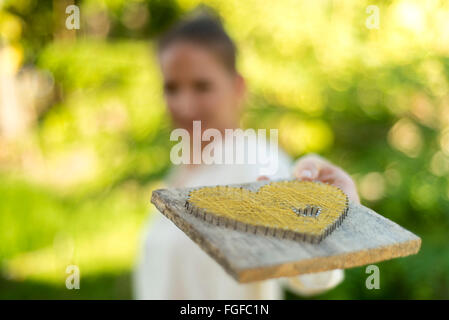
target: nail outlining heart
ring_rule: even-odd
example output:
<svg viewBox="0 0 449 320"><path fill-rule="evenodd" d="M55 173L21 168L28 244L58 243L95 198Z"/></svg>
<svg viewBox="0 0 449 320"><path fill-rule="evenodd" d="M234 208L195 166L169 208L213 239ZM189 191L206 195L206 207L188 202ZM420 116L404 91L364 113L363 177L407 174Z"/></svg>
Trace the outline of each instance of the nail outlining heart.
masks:
<svg viewBox="0 0 449 320"><path fill-rule="evenodd" d="M340 225L348 211L348 197L340 188L326 183L307 181L293 180L289 181L272 182L261 187L256 192L243 188L224 186L204 187L191 191L186 202L187 211L214 224L254 233L269 235L296 240L304 240L314 243L318 243Z"/></svg>

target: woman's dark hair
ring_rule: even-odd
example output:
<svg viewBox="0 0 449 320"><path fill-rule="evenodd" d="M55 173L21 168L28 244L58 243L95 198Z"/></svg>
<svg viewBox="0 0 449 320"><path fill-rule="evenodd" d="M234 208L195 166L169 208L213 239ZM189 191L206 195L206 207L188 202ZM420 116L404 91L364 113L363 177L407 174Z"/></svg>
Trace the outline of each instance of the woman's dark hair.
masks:
<svg viewBox="0 0 449 320"><path fill-rule="evenodd" d="M172 44L179 41L185 41L194 43L213 51L219 59L229 71L236 72L236 46L224 29L219 17L209 8L202 8L195 10L189 15L177 23L170 29L161 36L158 40L158 52L160 53Z"/></svg>

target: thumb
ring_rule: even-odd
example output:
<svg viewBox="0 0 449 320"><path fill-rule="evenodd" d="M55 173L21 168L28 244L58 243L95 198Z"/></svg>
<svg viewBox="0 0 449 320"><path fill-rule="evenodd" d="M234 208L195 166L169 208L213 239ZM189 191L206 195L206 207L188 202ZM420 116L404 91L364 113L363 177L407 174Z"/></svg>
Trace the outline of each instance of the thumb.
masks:
<svg viewBox="0 0 449 320"><path fill-rule="evenodd" d="M316 163L310 159L306 159L303 161L299 161L296 166L294 170L294 176L299 179L308 180L313 180L318 178L319 173L319 169Z"/></svg>

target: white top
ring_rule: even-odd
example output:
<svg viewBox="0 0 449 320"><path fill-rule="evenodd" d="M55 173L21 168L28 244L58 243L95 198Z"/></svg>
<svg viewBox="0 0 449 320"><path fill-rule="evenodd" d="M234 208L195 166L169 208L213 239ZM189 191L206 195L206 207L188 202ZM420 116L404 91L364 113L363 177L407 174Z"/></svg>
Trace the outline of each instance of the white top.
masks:
<svg viewBox="0 0 449 320"><path fill-rule="evenodd" d="M155 210L150 219L143 242L142 255L137 263L134 275L134 295L136 299L283 299L283 293L282 287L287 286L295 293L306 296L323 292L338 285L344 279L344 272L340 269L312 274L301 275L289 278L282 278L243 284L237 282L216 262L168 219L163 215ZM237 184L255 181L260 175L261 164L215 164L207 165L203 164L192 170L188 170L182 166L175 167L167 181L168 186L183 187L192 187L223 184ZM269 178L276 179L291 178L292 162L285 153L278 150L278 170ZM257 152L255 141L250 140L245 146L249 152Z"/></svg>

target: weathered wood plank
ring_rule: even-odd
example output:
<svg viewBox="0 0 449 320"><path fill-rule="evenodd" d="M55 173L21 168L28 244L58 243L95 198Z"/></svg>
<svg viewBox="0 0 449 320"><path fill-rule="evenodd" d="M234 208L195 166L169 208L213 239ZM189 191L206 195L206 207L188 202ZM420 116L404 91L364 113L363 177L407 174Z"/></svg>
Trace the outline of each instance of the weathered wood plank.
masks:
<svg viewBox="0 0 449 320"><path fill-rule="evenodd" d="M163 189L155 190L152 195L152 202L158 209L162 213L221 265L225 270L239 282L249 282L273 278L325 271L340 268L347 268L369 264L394 258L407 256L419 252L422 239L395 223L364 206L350 202L348 214L341 225L320 243L316 244L244 232L215 225L194 216L185 209L185 204L188 194L193 188L185 189ZM231 185L235 187L242 187L255 191L268 181L262 181L249 184L237 185Z"/></svg>

